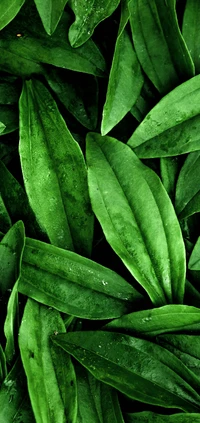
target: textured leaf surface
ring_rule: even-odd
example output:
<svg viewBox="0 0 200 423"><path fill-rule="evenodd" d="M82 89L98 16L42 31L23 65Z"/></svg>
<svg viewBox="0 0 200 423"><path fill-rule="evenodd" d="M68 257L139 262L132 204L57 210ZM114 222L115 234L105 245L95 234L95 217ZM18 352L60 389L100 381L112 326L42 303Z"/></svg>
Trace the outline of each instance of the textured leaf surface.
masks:
<svg viewBox="0 0 200 423"><path fill-rule="evenodd" d="M134 305L141 301L142 297L134 288L115 272L77 254L35 240L27 239L23 258L22 273L19 282L19 291L24 294L42 303L55 308L65 313L88 319L107 319L120 316L133 309Z"/></svg>
<svg viewBox="0 0 200 423"><path fill-rule="evenodd" d="M112 138L90 133L87 140L87 158L90 195L93 209L102 227L108 241L114 250L119 256L132 274L148 293L153 303L158 306L171 302L182 302L183 298L185 279L185 257L183 241L178 222L172 204L157 175L150 169L141 163L129 147Z"/></svg>
<svg viewBox="0 0 200 423"><path fill-rule="evenodd" d="M49 238L52 244L64 248L76 251L85 255L90 255L93 235L93 215L91 209L88 190L86 168L83 155L78 143L74 140L51 95L42 83L35 81L26 81L20 101L20 143L19 148L22 170L26 189L30 204L42 228Z"/></svg>
<svg viewBox="0 0 200 423"><path fill-rule="evenodd" d="M0 25L0 30L1 30L11 21L12 21L19 11L23 4L24 4L25 0L10 0L8 4L8 1L6 0L1 0L1 6Z"/></svg>
<svg viewBox="0 0 200 423"><path fill-rule="evenodd" d="M183 19L182 30L183 36L189 50L195 66L195 70L197 74L200 73L200 33L199 29L200 11L200 4L198 0L187 0L185 6Z"/></svg>
<svg viewBox="0 0 200 423"><path fill-rule="evenodd" d="M27 302L24 312L19 334L19 343L22 361L25 371L27 377L29 394L33 410L37 423L44 422L53 423L57 422L64 423L70 418L72 423L76 422L76 383L74 370L69 355L56 348L51 345L50 335L58 331L65 332L65 327L60 315L57 311L43 306L34 301L29 299Z"/></svg>
<svg viewBox="0 0 200 423"><path fill-rule="evenodd" d="M38 11L47 34L52 35L53 31L54 32L63 13L63 11L68 0L55 0L57 1L51 0L34 0Z"/></svg>
<svg viewBox="0 0 200 423"><path fill-rule="evenodd" d="M86 332L79 332L69 333L65 335L61 334L52 338L54 342L71 354L98 379L116 388L130 397L146 403L160 405L164 407L179 408L189 412L194 412L198 411L200 403L200 397L189 383L196 385L199 383L197 378L193 380L193 375L176 357L163 348L150 342L117 333L99 331L93 332L88 331Z"/></svg>
<svg viewBox="0 0 200 423"><path fill-rule="evenodd" d="M179 423L200 423L200 414L198 413L180 413L172 415L165 415L157 414L153 412L140 412L142 413L138 413L126 414L126 423Z"/></svg>
<svg viewBox="0 0 200 423"><path fill-rule="evenodd" d="M200 149L199 123L200 121L200 77L199 75L180 85L160 100L160 101L147 115L131 136L128 143L138 156L142 158L165 157L178 155L198 150Z"/></svg>

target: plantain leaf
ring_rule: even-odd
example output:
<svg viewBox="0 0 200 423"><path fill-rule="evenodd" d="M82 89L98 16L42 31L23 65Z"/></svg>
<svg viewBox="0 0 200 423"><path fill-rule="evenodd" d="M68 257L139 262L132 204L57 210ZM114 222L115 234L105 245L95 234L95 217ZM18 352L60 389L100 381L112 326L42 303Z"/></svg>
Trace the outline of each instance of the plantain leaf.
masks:
<svg viewBox="0 0 200 423"><path fill-rule="evenodd" d="M60 20L63 13L63 11L68 0L55 0L57 1L51 0L34 0L36 6L44 27L48 35L52 35L56 28Z"/></svg>
<svg viewBox="0 0 200 423"><path fill-rule="evenodd" d="M200 117L200 75L199 75L180 85L160 100L158 104L149 112L143 121L137 128L129 139L128 144L140 158L150 158L174 156L198 150L200 149L199 127Z"/></svg>
<svg viewBox="0 0 200 423"><path fill-rule="evenodd" d="M69 4L73 11L75 15L75 22L70 26L69 31L69 40L72 47L78 47L85 43L89 39L93 33L96 26L102 21L110 16L115 10L119 4L120 0L83 0L78 2L75 0L70 0Z"/></svg>
<svg viewBox="0 0 200 423"><path fill-rule="evenodd" d="M108 242L121 259L132 274L148 293L153 303L157 306L164 305L169 302L177 302L182 303L184 294L185 276L185 255L183 241L177 218L168 196L157 175L150 169L143 164L139 160L129 147L112 138L90 133L87 137L87 155L89 188L93 209L102 227Z"/></svg>
<svg viewBox="0 0 200 423"><path fill-rule="evenodd" d="M194 76L194 66L193 62L179 28L176 12L176 0L132 0L128 3L130 14L130 20L133 39L134 44L138 58L144 71L161 94L166 94L182 82Z"/></svg>
<svg viewBox="0 0 200 423"><path fill-rule="evenodd" d="M200 74L200 47L199 49L200 39L199 23L200 15L200 5L199 1L195 0L186 0L186 4L185 6L183 20L182 29L182 33L194 63L195 67L196 74Z"/></svg>
<svg viewBox="0 0 200 423"><path fill-rule="evenodd" d="M8 4L7 0L1 0L1 6L0 25L0 30L2 30L9 22L13 20L18 13L25 1L26 0L11 0Z"/></svg>
<svg viewBox="0 0 200 423"><path fill-rule="evenodd" d="M200 332L200 312L198 308L192 307L185 305L167 305L162 307L148 310L144 310L128 314L112 321L104 326L104 330L126 333L140 337L145 337L150 338L163 333L182 331L188 332L189 331Z"/></svg>
<svg viewBox="0 0 200 423"><path fill-rule="evenodd" d="M165 415L157 414L153 412L144 411L144 412L139 413L125 414L126 422L127 423L180 423L200 423L200 414L198 413L178 413L171 415Z"/></svg>
<svg viewBox="0 0 200 423"><path fill-rule="evenodd" d="M98 331L87 331L62 334L52 338L55 343L71 354L98 379L118 389L118 390L132 398L145 403L157 405L164 407L179 408L188 412L199 412L200 397L192 386L199 389L199 379L191 372L172 354L160 346L144 340L117 333Z"/></svg>
<svg viewBox="0 0 200 423"><path fill-rule="evenodd" d="M189 260L188 267L191 270L195 270L199 271L200 269L200 237L198 237L197 241L193 249Z"/></svg>
<svg viewBox="0 0 200 423"><path fill-rule="evenodd" d="M65 313L79 317L90 319L107 319L120 316L133 309L143 298L134 288L115 272L79 255L36 240L27 239L23 257L22 273L19 282L19 292L32 298L42 303L55 308Z"/></svg>
<svg viewBox="0 0 200 423"><path fill-rule="evenodd" d="M69 355L65 353L58 348L53 348L50 339L50 335L58 331L65 332L65 327L60 315L57 311L43 306L34 301L29 299L25 308L19 334L19 344L21 356L28 383L28 390L35 418L37 423L41 423L45 422L52 423L58 422L65 423L69 418L72 423L76 422L76 382L74 370Z"/></svg>
<svg viewBox="0 0 200 423"><path fill-rule="evenodd" d="M114 52L107 90L106 99L103 110L103 114L101 126L101 131L102 135L106 135L109 131L121 121L135 103L141 91L143 83L143 77L140 66L133 45L126 27L129 17L128 8L125 0L122 4L122 9L120 26Z"/></svg>
<svg viewBox="0 0 200 423"><path fill-rule="evenodd" d="M47 234L51 243L62 248L73 250L88 256L91 252L93 233L93 215L91 209L88 191L86 167L81 149L70 133L63 118L60 114L56 104L49 92L40 81L34 80L25 82L20 101L20 139L19 150L24 181L30 204L43 231Z"/></svg>

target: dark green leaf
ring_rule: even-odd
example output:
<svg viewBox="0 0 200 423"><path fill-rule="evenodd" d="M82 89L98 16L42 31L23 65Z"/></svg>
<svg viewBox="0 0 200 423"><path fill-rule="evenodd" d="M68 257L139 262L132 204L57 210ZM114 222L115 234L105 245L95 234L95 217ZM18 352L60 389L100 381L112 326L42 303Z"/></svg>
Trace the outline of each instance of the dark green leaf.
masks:
<svg viewBox="0 0 200 423"><path fill-rule="evenodd" d="M162 182L168 194L172 201L174 200L176 183L177 177L179 170L179 165L178 158L176 157L164 157L160 159L160 164L161 176Z"/></svg>
<svg viewBox="0 0 200 423"><path fill-rule="evenodd" d="M173 88L194 75L194 65L184 40L179 29L175 6L176 0L132 0L128 2L130 14L130 21L134 44L138 58L146 74L161 94L166 94Z"/></svg>
<svg viewBox="0 0 200 423"><path fill-rule="evenodd" d="M1 5L0 24L0 30L5 27L8 23L14 19L14 18L18 13L23 4L24 4L25 0L12 0L8 2L7 0L1 0Z"/></svg>
<svg viewBox="0 0 200 423"><path fill-rule="evenodd" d="M163 348L156 344L126 335L115 333L98 331L92 332L71 332L65 335L61 334L52 338L55 343L71 354L98 379L116 388L130 397L145 403L157 405L164 407L179 408L185 411L192 412L198 412L200 405L200 397L192 386L199 387L199 380L172 354Z"/></svg>
<svg viewBox="0 0 200 423"><path fill-rule="evenodd" d="M68 314L88 319L107 319L121 316L134 308L134 304L138 303L142 297L134 288L115 272L77 254L35 240L27 239L23 257L22 273L19 282L19 291L24 294L44 304L48 305Z"/></svg>
<svg viewBox="0 0 200 423"><path fill-rule="evenodd" d="M183 36L184 38L192 58L195 66L195 70L197 74L200 73L200 32L199 28L200 12L200 4L198 0L186 0L186 3L184 13L182 29Z"/></svg>
<svg viewBox="0 0 200 423"><path fill-rule="evenodd" d="M153 412L143 412L139 413L125 414L126 423L200 423L200 414L198 413L180 413L172 415L165 415L157 414Z"/></svg>
<svg viewBox="0 0 200 423"><path fill-rule="evenodd" d="M25 82L20 101L20 139L19 150L25 186L30 204L42 228L48 236L51 243L62 248L73 250L85 255L89 256L91 252L93 233L93 216L90 204L87 181L86 167L81 149L70 133L63 118L60 114L56 104L49 92L41 82L36 80Z"/></svg>
<svg viewBox="0 0 200 423"><path fill-rule="evenodd" d="M199 123L200 121L200 76L197 76L180 85L164 97L147 115L131 136L128 143L138 156L142 158L149 158L173 156L195 151L200 149Z"/></svg>
<svg viewBox="0 0 200 423"><path fill-rule="evenodd" d="M68 0L55 0L57 1L51 0L34 0L35 3L40 16L44 27L47 33L47 34L52 35L56 28L61 17L63 13L63 11Z"/></svg>
<svg viewBox="0 0 200 423"><path fill-rule="evenodd" d="M112 14L119 4L120 0L84 0L78 1L74 0L70 0L69 3L75 15L75 22L71 26L69 30L69 38L70 44L74 47L78 47L85 43L89 39L93 33L96 26L103 20L107 18Z"/></svg>
<svg viewBox="0 0 200 423"><path fill-rule="evenodd" d="M1 135L4 135L14 131L17 129L18 129L19 123L18 111L15 106L1 105L0 106L0 117L1 123L2 121L5 126L5 127Z"/></svg>
<svg viewBox="0 0 200 423"><path fill-rule="evenodd" d="M185 274L185 255L183 241L178 221L169 198L158 176L141 162L129 147L112 138L90 133L87 139L87 156L89 187L93 210L101 224L107 240L132 274L148 293L153 303L158 306L173 302L182 303L184 294Z"/></svg>
<svg viewBox="0 0 200 423"><path fill-rule="evenodd" d="M1 80L0 78L0 104L9 105L18 102L20 90L19 88L20 86L18 78L15 78L14 82L12 79L14 79L11 77L10 79L6 80Z"/></svg>
<svg viewBox="0 0 200 423"><path fill-rule="evenodd" d="M0 193L0 228L2 232L6 233L12 225L11 220L6 208L2 197Z"/></svg>
<svg viewBox="0 0 200 423"><path fill-rule="evenodd" d="M6 377L7 373L6 358L5 354L1 345L0 343L0 388L1 386L1 385Z"/></svg>
<svg viewBox="0 0 200 423"><path fill-rule="evenodd" d="M191 270L195 270L199 271L200 269L200 238L199 236L192 252L189 260L188 267Z"/></svg>

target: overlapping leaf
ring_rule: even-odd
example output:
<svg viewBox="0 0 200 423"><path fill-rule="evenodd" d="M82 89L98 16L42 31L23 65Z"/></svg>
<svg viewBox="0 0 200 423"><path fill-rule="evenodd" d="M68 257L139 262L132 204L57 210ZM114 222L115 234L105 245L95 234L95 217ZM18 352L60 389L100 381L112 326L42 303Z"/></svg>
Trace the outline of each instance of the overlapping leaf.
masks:
<svg viewBox="0 0 200 423"><path fill-rule="evenodd" d="M150 169L141 163L129 147L112 138L90 133L87 137L87 158L89 181L89 188L93 209L100 222L106 237L112 247L133 275L148 293L153 303L158 306L173 302L183 302L185 275L185 256L182 235L172 204L157 175Z"/></svg>
<svg viewBox="0 0 200 423"><path fill-rule="evenodd" d="M63 11L68 0L55 0L57 1L51 0L34 0L38 11L47 34L52 35L53 31L54 32L63 13Z"/></svg>
<svg viewBox="0 0 200 423"><path fill-rule="evenodd" d="M195 0L187 0L186 3L184 12L182 30L183 36L189 50L195 66L195 70L197 74L200 73L200 33L199 29L200 9L200 5L199 1Z"/></svg>
<svg viewBox="0 0 200 423"><path fill-rule="evenodd" d="M142 413L138 413L126 414L126 423L179 423L200 423L200 414L198 413L176 413L172 415L165 415L157 414L153 412L140 412Z"/></svg>
<svg viewBox="0 0 200 423"><path fill-rule="evenodd" d="M189 261L188 266L190 270L195 270L199 271L200 269L200 237L198 237L197 241L191 254Z"/></svg>

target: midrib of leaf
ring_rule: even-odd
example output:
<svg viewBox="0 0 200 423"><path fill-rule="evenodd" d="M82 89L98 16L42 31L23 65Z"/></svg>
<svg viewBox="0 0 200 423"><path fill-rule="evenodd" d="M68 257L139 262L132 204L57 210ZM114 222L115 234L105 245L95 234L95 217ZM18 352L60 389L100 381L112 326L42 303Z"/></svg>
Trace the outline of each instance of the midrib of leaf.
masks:
<svg viewBox="0 0 200 423"><path fill-rule="evenodd" d="M1 13L1 19L2 17L4 18L10 11L11 8L12 10L14 3L15 5L15 0L14 1L10 3L10 1L6 3L6 9L4 13ZM23 1L20 2L23 3Z"/></svg>

